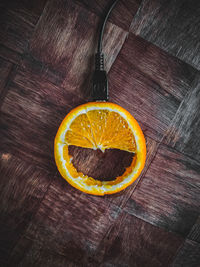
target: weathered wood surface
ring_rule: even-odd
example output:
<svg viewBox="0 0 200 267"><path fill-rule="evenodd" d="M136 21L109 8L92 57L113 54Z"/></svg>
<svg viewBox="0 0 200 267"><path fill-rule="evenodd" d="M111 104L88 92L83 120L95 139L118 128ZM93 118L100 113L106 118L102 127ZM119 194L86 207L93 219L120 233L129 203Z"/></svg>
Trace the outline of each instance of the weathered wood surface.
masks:
<svg viewBox="0 0 200 267"><path fill-rule="evenodd" d="M175 254L177 250L181 245L183 241L181 237L165 231L159 227L155 227L125 212L124 211L116 221L115 225L103 241L99 249L99 253L95 256L98 258L101 258L102 264L99 266L145 266L143 267L152 266L161 267L169 266L172 261Z"/></svg>
<svg viewBox="0 0 200 267"><path fill-rule="evenodd" d="M135 1L129 0L120 0L116 5L114 9L111 13L108 20L110 21L114 24L127 31L129 31L130 26L134 16L136 14L139 7L142 1L140 0ZM108 7L110 4L110 2L105 0L98 1L88 0L75 0L76 3L79 4L88 10L96 14L102 18L105 16L105 11ZM127 15L125 17L124 13L125 14Z"/></svg>
<svg viewBox="0 0 200 267"><path fill-rule="evenodd" d="M122 175L125 172L126 168L130 166L134 156L134 153L129 153L129 152L116 149L106 149L104 153L99 149L96 150L74 146L69 146L69 153L72 157L72 162L76 169L84 174L86 174L98 180L105 181L113 180L117 177Z"/></svg>
<svg viewBox="0 0 200 267"><path fill-rule="evenodd" d="M10 153L3 153L1 156L1 163L0 170L1 174L0 191L0 212L1 216L0 227L0 252L1 256L0 260L1 266L6 266L6 263L9 258L10 254L17 243L26 230L29 224L32 220L32 218L39 207L40 202L44 196L45 192L46 192L51 180L51 175L45 171L37 168L37 167L13 157Z"/></svg>
<svg viewBox="0 0 200 267"><path fill-rule="evenodd" d="M191 267L195 267L199 266L200 260L200 244L193 241L189 240L186 239L185 243L183 245L180 249L172 265L170 266L175 267L186 267L190 266Z"/></svg>
<svg viewBox="0 0 200 267"><path fill-rule="evenodd" d="M199 110L200 104L200 78L199 73L196 78L192 84L191 89L187 94L180 106L172 122L172 123L167 132L166 137L164 142L169 145L173 147L179 151L190 156L190 157L195 159L200 163L200 141L198 137L200 134L200 108Z"/></svg>
<svg viewBox="0 0 200 267"><path fill-rule="evenodd" d="M59 85L70 91L82 96L87 97L90 91L89 91L91 84L91 76L94 65L94 55L97 43L98 31L100 19L95 14L71 1L49 1L46 6L41 18L31 39L30 44L30 53L38 60L49 66L53 70L60 76L60 83ZM105 52L108 56L106 62L106 69L109 70L118 53L122 46L127 35L127 32L113 24L109 24L106 28L105 36L104 40ZM52 31L56 35L52 38Z"/></svg>
<svg viewBox="0 0 200 267"><path fill-rule="evenodd" d="M200 215L197 220L193 226L188 236L189 239L200 243Z"/></svg>
<svg viewBox="0 0 200 267"><path fill-rule="evenodd" d="M195 70L186 64L169 55L145 40L130 33L115 62L109 73L109 77L111 82L110 87L110 100L123 106L134 115L141 125L145 134L157 141L161 141L164 135L176 113L177 110L186 93L191 89L190 86L197 74Z"/></svg>
<svg viewBox="0 0 200 267"><path fill-rule="evenodd" d="M200 2L197 0L189 0L191 1L183 0L170 1L166 0L144 0L141 5L138 12L133 21L131 27L132 32L155 44L168 52L190 64L194 66L195 68L200 69L200 58L199 54L200 50L200 37L199 33L200 19L199 13L200 7Z"/></svg>
<svg viewBox="0 0 200 267"><path fill-rule="evenodd" d="M2 97L3 99L3 94L4 88L5 88L9 78L8 78L10 73L12 69L12 63L9 62L5 60L0 58L0 71L2 75L1 74L0 81L0 90L1 100L3 100Z"/></svg>
<svg viewBox="0 0 200 267"><path fill-rule="evenodd" d="M53 141L59 125L65 115L73 108L89 100L95 48L97 43L98 29L106 7L112 1L47 0L27 1L5 0L0 3L1 10L0 23L0 102L1 109L0 126L0 266L133 266L142 267L175 266L199 267L200 222L200 150L199 131L200 127L199 112L200 97L199 76L199 1L120 0L113 11L106 27L104 39L104 49L106 56L106 68L109 72L110 90L110 100L126 108L139 122L144 132L147 142L147 162L140 178L131 186L116 195L101 197L87 195L73 188L61 178L56 168L53 155ZM132 155L115 150L103 155L97 152L77 148L70 152L74 155L74 162L82 171L106 178L118 175L128 163Z"/></svg>
<svg viewBox="0 0 200 267"><path fill-rule="evenodd" d="M21 1L19 0L3 0L0 5L1 9L1 14L0 21L1 25L0 30L0 36L1 44L5 46L5 47L21 54L27 49L29 44L29 40L34 30L36 24L43 10L46 0L36 1L31 2L26 0Z"/></svg>
<svg viewBox="0 0 200 267"><path fill-rule="evenodd" d="M199 192L200 188L200 164L186 156L177 152L177 151L164 145L160 145L154 158L150 166L144 176L140 181L136 189L131 197L128 201L126 207L127 211L155 225L166 228L168 230L179 233L180 235L187 236L190 230L197 220L200 208L200 196Z"/></svg>

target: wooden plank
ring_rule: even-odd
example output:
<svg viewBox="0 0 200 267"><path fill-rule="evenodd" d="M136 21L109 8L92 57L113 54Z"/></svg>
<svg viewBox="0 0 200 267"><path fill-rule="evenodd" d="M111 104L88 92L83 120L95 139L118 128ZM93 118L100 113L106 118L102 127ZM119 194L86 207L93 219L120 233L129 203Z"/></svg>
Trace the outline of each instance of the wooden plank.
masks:
<svg viewBox="0 0 200 267"><path fill-rule="evenodd" d="M35 26L44 7L45 1L13 1L7 0L9 1L1 1L1 16L0 21L1 25L0 32L0 44L1 44L18 53L23 53L28 47L28 42L33 32Z"/></svg>
<svg viewBox="0 0 200 267"><path fill-rule="evenodd" d="M68 90L75 91L80 95L86 95L90 92L87 91L91 84L91 76L94 65L94 53L96 52L97 38L97 29L99 25L99 18L94 14L79 5L77 5L72 1L57 0L53 1L49 1L43 13L34 33L30 43L30 52L37 60L47 64L50 68L59 72L63 78L63 82L62 86ZM122 46L127 34L127 32L112 24L108 24L105 34L104 40L105 52L107 56L106 64L106 68L109 69Z"/></svg>
<svg viewBox="0 0 200 267"><path fill-rule="evenodd" d="M30 240L24 238L23 240L23 244L20 244L24 247L19 248L20 250L24 249L24 256L23 254L18 257L22 257L20 258L16 257L10 259L9 266L11 266L19 263L19 267L34 266L46 266L67 267L65 266L74 267L83 266L84 254L84 252L78 245L71 242L68 243L63 250L65 250L66 256L59 255L54 252L50 251L43 246L43 244L37 243ZM93 265L92 266L96 267L99 265ZM87 266L91 266L89 265L84 265Z"/></svg>
<svg viewBox="0 0 200 267"><path fill-rule="evenodd" d="M165 231L159 228L145 222L135 217L130 215L123 212L115 225L111 230L105 237L95 257L102 263L98 266L122 266L147 267L151 266L162 267L169 266L178 249L184 240L179 236Z"/></svg>
<svg viewBox="0 0 200 267"><path fill-rule="evenodd" d="M200 86L199 84L200 78L199 74L191 86L191 90L186 96L181 105L175 117L174 118L170 128L168 130L164 142L172 147L185 154L195 159L200 163L200 141L198 137L200 134L200 112L199 108L200 104Z"/></svg>
<svg viewBox="0 0 200 267"><path fill-rule="evenodd" d="M196 266L199 262L199 214L200 192L199 175L200 171L198 134L199 130L198 110L199 102L199 75L195 69L184 62L171 56L154 45L131 33L127 39L130 23L141 1L119 1L111 16L110 21L107 26L104 40L106 59L106 67L110 72L110 100L122 105L134 115L141 125L147 138L148 157L142 178L123 192L103 198L84 194L69 185L57 172L53 155L53 141L60 122L71 109L88 100L93 66L93 55L95 51L99 24L104 8L109 3L104 0L96 2L87 0L79 1L49 0L44 11L45 0L31 1L27 0L17 1L8 0L0 3L3 8L1 20L3 26L0 32L0 64L2 68L0 84L7 85L8 92L2 104L0 145L2 150L0 172L0 245L1 255L0 265L5 266L138 266L169 266L176 255L174 266ZM198 65L198 57L194 58L198 49L196 29L198 25L197 10L190 12L186 2L176 1L177 15L181 22L173 31L170 22L177 22L172 4L166 2L166 12L170 18L165 24L165 13L158 13L157 8L163 12L164 8L154 0L148 6L156 4L154 21L159 22L158 30L155 34L158 45L169 38L168 51L174 55L172 42L175 38L175 54L185 61L188 52L188 63ZM146 25L147 16L142 17L145 29L139 20L147 1L145 0L132 25L133 33L135 25L154 36L151 30L154 25L150 23ZM182 45L176 36L171 39L169 31L177 32L184 28L180 37L184 37L182 49L177 52L177 47ZM196 36L189 36L194 41L191 45L185 35L186 27L190 32L189 21L192 26L191 30ZM6 83L10 68L13 64L18 65L16 71ZM159 32L162 26L160 15L164 21L167 31ZM170 146L162 145L157 149L161 141ZM194 14L193 18L188 19L189 14ZM183 237L188 237L183 245ZM182 12L181 4L186 11ZM174 231L179 235L166 231ZM192 25L197 22L197 26Z"/></svg>
<svg viewBox="0 0 200 267"><path fill-rule="evenodd" d="M8 80L9 75L11 71L12 67L13 64L7 61L0 58L0 74L1 72L0 79L0 99L2 96L2 94L4 90L4 86L5 87Z"/></svg>
<svg viewBox="0 0 200 267"><path fill-rule="evenodd" d="M46 0L36 0L32 1L28 0L2 0L0 4L2 8L7 9L11 11L16 13L18 16L23 17L24 15L24 18L28 24L29 23L36 24L40 16L43 11L44 7L46 3Z"/></svg>
<svg viewBox="0 0 200 267"><path fill-rule="evenodd" d="M12 254L11 261L22 266L30 265L33 262L43 262L49 254L49 261L55 262L50 255L54 255L58 258L63 256L65 264L71 264L77 266L87 266L89 259L98 246L108 229L115 221L119 213L119 209L105 202L103 198L88 195L75 189L65 182L63 178L57 177L51 184L47 193L42 201L39 209L31 224L28 228L23 238L18 244Z"/></svg>
<svg viewBox="0 0 200 267"><path fill-rule="evenodd" d="M33 162L37 165L45 168L49 171L50 170L55 171L56 169L54 158L53 147L54 139L59 126L64 117L72 108L84 102L84 100L68 92L61 87L57 87L44 79L40 73L36 74L34 71L18 70L13 82L9 86L9 90L2 106L0 142L2 151L6 153L9 152L28 162Z"/></svg>
<svg viewBox="0 0 200 267"><path fill-rule="evenodd" d="M155 155L159 145L157 142L152 139L148 137L146 137L147 152L147 156L145 166L140 176L134 183L124 190L116 194L112 195L106 195L105 197L107 200L121 208L123 208L126 204L126 203L131 196L140 180L144 176L150 165Z"/></svg>
<svg viewBox="0 0 200 267"><path fill-rule="evenodd" d="M38 80L42 81L41 80L49 82L57 86L57 87L61 87L62 82L63 78L61 74L57 71L52 69L46 64L37 60L28 52L27 53L23 55L23 59L21 62L21 70L23 70L27 73L31 73L30 76L30 78L29 75L30 74L23 75L24 77L27 81L28 83L28 78L27 80L26 76L28 77L31 79L31 76L34 75L35 77L39 75L40 79Z"/></svg>
<svg viewBox="0 0 200 267"><path fill-rule="evenodd" d="M175 267L195 267L199 267L200 261L200 244L193 241L187 240L186 240L175 259L172 265L170 266Z"/></svg>
<svg viewBox="0 0 200 267"><path fill-rule="evenodd" d="M20 64L21 59L21 55L18 53L8 48L3 45L0 44L0 57L5 60L16 65Z"/></svg>
<svg viewBox="0 0 200 267"><path fill-rule="evenodd" d="M121 105L133 114L140 123L146 135L158 141L161 140L171 121L176 113L181 101L189 89L192 82L194 81L197 71L188 65L167 54L158 48L143 39L132 34L130 34L122 49L109 74L110 88L110 101L117 103Z"/></svg>
<svg viewBox="0 0 200 267"><path fill-rule="evenodd" d="M192 65L199 70L200 66L200 59L199 55L200 49L200 42L199 29L200 21L199 14L200 2L197 0L188 1L186 0L171 1L163 0L144 0L137 14L132 23L131 30L134 33L155 44L170 53L179 58Z"/></svg>
<svg viewBox="0 0 200 267"><path fill-rule="evenodd" d="M128 212L157 226L163 227L171 231L177 232L183 236L187 236L198 217L200 205L200 164L175 150L161 144L156 155L145 175L138 185L131 198L127 203L126 208Z"/></svg>
<svg viewBox="0 0 200 267"><path fill-rule="evenodd" d="M112 181L117 177L122 175L126 170L126 168L130 166L134 156L134 153L129 152L117 149L106 149L103 153L100 149L94 150L95 149L84 148L76 146L69 146L69 153L72 157L72 163L77 170L85 175L87 175L95 179L103 181Z"/></svg>
<svg viewBox="0 0 200 267"><path fill-rule="evenodd" d="M8 153L3 153L0 158L1 162L0 167L0 172L1 176L0 183L0 252L1 255L0 260L0 266L7 266L6 263L9 258L11 252L14 247L26 230L33 216L37 210L40 202L44 195L49 185L51 176L50 176L43 171L12 156Z"/></svg>
<svg viewBox="0 0 200 267"><path fill-rule="evenodd" d="M53 141L57 130L61 121L70 109L84 102L84 100L79 98L60 87L58 87L47 81L34 63L35 69L30 67L27 69L18 70L13 82L10 86L10 91L3 105L2 110L3 114L1 120L2 130L1 139L3 151L12 153L17 156L26 161L34 163L49 170L55 171L56 167L54 162L53 149ZM118 205L123 206L134 190L134 186L131 186L127 191L127 193L122 192L116 195L108 197L110 201ZM146 168L150 162L150 159L154 154L157 147L157 143L149 139L148 150L148 161ZM14 120L16 124L12 124ZM83 157L83 163L85 160Z"/></svg>
<svg viewBox="0 0 200 267"><path fill-rule="evenodd" d="M25 20L24 22L19 16L8 9L4 8L0 19L1 26L0 31L0 43L5 46L17 52L18 53L23 53L24 49L27 48L28 44L28 40L30 37L33 31L34 27L35 26L31 24L27 24Z"/></svg>
<svg viewBox="0 0 200 267"><path fill-rule="evenodd" d="M1 87L0 92L0 110L6 96L8 92L8 90L10 83L12 80L16 72L17 66L9 62L5 61L2 59L0 59L0 60L2 63L2 77L0 83Z"/></svg>
<svg viewBox="0 0 200 267"><path fill-rule="evenodd" d="M127 31L129 31L129 28L134 17L142 1L140 0L120 0L116 5L112 11L109 17L108 21L109 21L113 23ZM106 11L113 1L108 1L104 0L100 1L85 0L81 1L80 0L76 0L77 4L78 3L87 9L93 12L99 16L103 19Z"/></svg>
<svg viewBox="0 0 200 267"><path fill-rule="evenodd" d="M187 239L194 240L192 241L199 242L200 244L200 216L199 216L192 228L188 236L187 235Z"/></svg>

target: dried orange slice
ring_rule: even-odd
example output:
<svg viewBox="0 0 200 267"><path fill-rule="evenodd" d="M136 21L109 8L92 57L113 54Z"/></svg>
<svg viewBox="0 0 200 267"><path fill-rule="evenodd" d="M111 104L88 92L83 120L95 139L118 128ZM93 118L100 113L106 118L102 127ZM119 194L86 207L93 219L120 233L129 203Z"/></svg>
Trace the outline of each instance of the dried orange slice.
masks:
<svg viewBox="0 0 200 267"><path fill-rule="evenodd" d="M146 149L145 138L139 125L129 112L118 105L108 102L90 102L77 107L70 112L63 120L58 130L55 140L54 146L55 160L59 171L63 177L65 179L74 187L86 193L97 195L112 194L121 191L136 180L140 174L144 166L146 157ZM113 148L135 153L131 164L122 175L111 181L102 181L96 180L76 170L72 163L72 158L69 154L68 149L69 145L73 145L86 148L98 149L103 150Z"/></svg>

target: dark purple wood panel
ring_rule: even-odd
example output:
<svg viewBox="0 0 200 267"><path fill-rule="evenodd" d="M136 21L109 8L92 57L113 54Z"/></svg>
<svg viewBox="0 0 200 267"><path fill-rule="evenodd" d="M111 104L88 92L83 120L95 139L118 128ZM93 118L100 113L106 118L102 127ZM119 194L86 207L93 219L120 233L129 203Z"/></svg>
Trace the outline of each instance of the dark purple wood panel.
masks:
<svg viewBox="0 0 200 267"><path fill-rule="evenodd" d="M116 5L111 14L109 18L109 21L128 31L134 16L136 14L139 7L142 1L140 0L120 0ZM108 8L108 7L114 2L109 0L109 1L105 0L101 1L86 0L80 1L82 0L74 0L78 3L87 9L93 12L99 16L103 19L104 17L105 12Z"/></svg>
<svg viewBox="0 0 200 267"><path fill-rule="evenodd" d="M99 244L107 231L116 220L120 211L117 207L111 205L102 198L88 195L73 188L61 178L57 177L50 186L47 193L42 201L39 209L31 224L13 252L11 262L15 262L24 266L31 264L33 262L44 262L45 254L54 255L59 258L58 256L65 258L65 264L74 264L74 266L86 266ZM41 248L42 252L38 252ZM50 258L53 262L54 260Z"/></svg>
<svg viewBox="0 0 200 267"><path fill-rule="evenodd" d="M85 266L98 267L98 264L94 264L94 261L88 257L87 263L83 262L84 255L85 251L81 249L77 243L72 242L68 242L62 250L65 251L65 255L56 254L56 253L45 248L43 244L29 239L23 238L23 242L21 242L21 246L17 247L18 251L16 250L14 255L11 258L8 266L11 267L17 264L21 267L25 267L29 266L34 267L41 267L45 266L52 267L81 267L85 263ZM92 260L92 264L90 265L90 260ZM18 256L17 252L21 253ZM23 250L24 254L21 254Z"/></svg>
<svg viewBox="0 0 200 267"><path fill-rule="evenodd" d="M170 266L175 267L199 267L200 265L200 244L193 241L187 240L185 242L179 251L172 265Z"/></svg>
<svg viewBox="0 0 200 267"><path fill-rule="evenodd" d="M10 254L17 243L26 230L39 206L39 204L43 197L47 189L52 177L41 170L14 157L8 153L2 153L0 157L0 171L1 175L0 184L0 250L0 266L6 266L6 262L9 258Z"/></svg>
<svg viewBox="0 0 200 267"><path fill-rule="evenodd" d="M16 15L8 9L5 9L2 13L0 19L0 25L1 23L0 32L0 43L10 49L19 53L23 53L24 50L27 49L28 44L28 40L30 37L33 31L34 27L34 25L25 23L23 19Z"/></svg>
<svg viewBox="0 0 200 267"><path fill-rule="evenodd" d="M0 45L0 57L5 60L11 63L13 63L17 65L18 64L20 64L21 58L21 54L16 52L1 44Z"/></svg>
<svg viewBox="0 0 200 267"><path fill-rule="evenodd" d="M26 161L31 162L48 170L55 171L56 169L53 152L54 140L56 133L61 122L67 113L74 107L85 102L76 95L69 93L61 87L57 87L44 79L42 75L24 69L17 72L13 82L10 83L8 93L4 101L2 106L0 142L2 151L12 153L18 157Z"/></svg>
<svg viewBox="0 0 200 267"><path fill-rule="evenodd" d="M189 89L191 84L195 78L197 71L188 65L180 61L164 52L157 47L148 42L143 39L132 34L129 35L109 74L110 88L110 100L119 104L126 108L140 122L145 134L160 142L171 121L176 113L181 101Z"/></svg>
<svg viewBox="0 0 200 267"><path fill-rule="evenodd" d="M200 19L199 14L200 6L200 2L197 0L193 0L189 1L185 0L172 1L164 0L144 0L137 14L132 23L131 31L149 41L159 46L163 49L167 51L177 57L187 62L192 65L198 69L200 69L200 59L199 55L200 51L200 37L199 33Z"/></svg>
<svg viewBox="0 0 200 267"><path fill-rule="evenodd" d="M114 204L121 208L123 208L126 204L126 203L134 191L138 183L142 178L148 169L155 155L159 145L159 143L148 137L146 138L147 154L146 161L144 169L141 174L140 176L134 183L124 190L118 193L113 195L109 195L105 196L105 198L109 199L107 200Z"/></svg>
<svg viewBox="0 0 200 267"><path fill-rule="evenodd" d="M7 95L9 86L15 74L17 67L17 66L9 62L6 62L2 59L0 59L1 62L2 60L2 80L0 82L1 86L0 93L0 110L6 95ZM4 74L4 78L3 76Z"/></svg>
<svg viewBox="0 0 200 267"><path fill-rule="evenodd" d="M159 228L145 222L125 212L123 212L115 225L103 240L96 257L101 259L102 264L99 266L116 266L147 267L168 267L176 254L176 252L181 245L183 241L181 237L165 231Z"/></svg>
<svg viewBox="0 0 200 267"><path fill-rule="evenodd" d="M200 138L199 140L200 132L200 108L199 110L200 104L200 76L198 75L192 85L192 88L183 101L171 125L167 132L164 142L172 147L185 154L186 154L200 162Z"/></svg>
<svg viewBox="0 0 200 267"><path fill-rule="evenodd" d="M145 175L138 185L128 202L126 208L128 212L151 223L165 228L168 230L176 232L184 236L187 236L190 230L197 219L200 208L200 164L186 156L164 145L160 145L156 155Z"/></svg>
<svg viewBox="0 0 200 267"><path fill-rule="evenodd" d="M1 26L0 29L0 43L12 50L18 53L23 53L28 47L28 42L33 32L35 26L44 7L45 1L13 1L7 0L9 1L1 1L1 11L0 22Z"/></svg>
<svg viewBox="0 0 200 267"><path fill-rule="evenodd" d="M3 8L9 9L10 11L15 12L17 16L23 16L27 23L30 22L34 24L36 24L40 16L43 11L45 5L47 1L48 0L6 0L2 0L0 6Z"/></svg>
<svg viewBox="0 0 200 267"><path fill-rule="evenodd" d="M29 77L31 80L31 75L33 75L36 77L40 77L39 82L40 80L40 84L43 79L43 81L48 83L49 82L55 85L56 85L57 88L61 87L62 81L63 79L59 72L50 68L47 64L44 63L39 61L35 58L28 52L27 53L23 55L23 58L21 62L22 69L22 73L24 69L26 73L30 73L30 78L29 76L28 74L23 74L28 83L29 82L31 81L28 81ZM63 99L59 96L56 96L56 92L53 96L57 99L61 98L61 100ZM63 93L65 91L66 93L66 95L68 90L66 90L62 89ZM49 90L46 90L46 95L48 91Z"/></svg>
<svg viewBox="0 0 200 267"><path fill-rule="evenodd" d="M138 120L145 134L147 142L147 159L144 171L136 182L125 190L115 195L100 197L85 194L72 187L61 177L56 168L53 153L54 137L63 118L71 109L87 101L91 90L91 78L97 42L99 25L106 7L112 1L68 0L3 0L0 4L1 9L0 50L0 90L1 94L0 141L1 152L0 157L0 266L75 266L110 266L166 267L171 266L197 267L200 261L199 256L200 229L199 225L200 195L199 112L199 35L199 5L198 1L132 0L120 0L113 11L105 30L103 50L105 54L105 64L109 74L110 100L123 106ZM124 152L112 151L104 155L95 150L88 154L84 149L74 150L75 160L87 172L87 165L83 163L90 157L93 161L90 167L94 167L97 161L104 174L119 172L126 165Z"/></svg>
<svg viewBox="0 0 200 267"><path fill-rule="evenodd" d="M94 150L95 149L84 148L76 146L69 146L69 153L72 157L72 162L74 166L78 171L95 179L103 181L109 181L113 180L117 177L122 175L126 170L126 168L130 166L134 156L134 153L129 153L131 152L124 151L117 149L106 149L104 153L100 149Z"/></svg>
<svg viewBox="0 0 200 267"><path fill-rule="evenodd" d="M2 96L2 94L7 83L9 78L9 75L12 69L13 64L7 61L0 58L0 74L1 72L0 81L0 99Z"/></svg>
<svg viewBox="0 0 200 267"><path fill-rule="evenodd" d="M196 221L187 237L189 239L200 243L200 216L199 216Z"/></svg>
<svg viewBox="0 0 200 267"><path fill-rule="evenodd" d="M34 33L30 43L30 52L37 60L46 64L54 70L60 73L63 80L62 86L66 88L66 90L75 91L78 95L89 94L88 90L91 85L91 75L94 65L94 54L96 50L97 40L97 31L99 19L95 14L78 5L69 0L67 1L60 0L58 1L49 1L43 13ZM127 32L112 24L108 24L104 38L105 53L108 55L106 62L106 68L109 69L122 46L127 34Z"/></svg>

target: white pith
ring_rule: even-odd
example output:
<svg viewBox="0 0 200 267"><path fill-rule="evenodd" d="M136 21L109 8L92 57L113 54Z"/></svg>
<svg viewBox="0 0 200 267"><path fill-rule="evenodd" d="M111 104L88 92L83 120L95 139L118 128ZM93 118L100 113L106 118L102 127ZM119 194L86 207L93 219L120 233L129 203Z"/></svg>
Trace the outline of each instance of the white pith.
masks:
<svg viewBox="0 0 200 267"><path fill-rule="evenodd" d="M131 124L129 119L126 115L126 114L113 107L107 107L104 105L100 106L94 106L82 108L80 110L76 110L74 113L65 123L67 127L65 129L65 125L64 124L65 131L63 131L59 138L58 146L60 161L61 159L62 168L64 168L68 177L67 178L72 180L74 184L75 184L81 189L82 187L83 191L93 192L96 190L102 194L103 194L107 191L112 192L119 191L120 188L132 181L133 176L135 176L139 170L141 166L141 161L137 159L134 168L135 169L120 182L116 184L112 185L111 186L109 181L105 181L101 182L101 185L95 184L97 185L87 185L84 180L89 179L87 175L80 177L75 178L71 176L67 168L66 167L66 161L63 156L63 148L66 144L65 136L67 131L69 130L70 126L74 119L80 115L86 113L91 110L104 110L113 111L121 115L127 122L129 127L133 133L135 139L136 145L136 152L138 155L140 151L141 153L140 142L140 136L137 132L137 129L134 129ZM92 149L96 149L98 148L102 150L102 151L106 150L100 145L97 146L99 147L95 147Z"/></svg>

